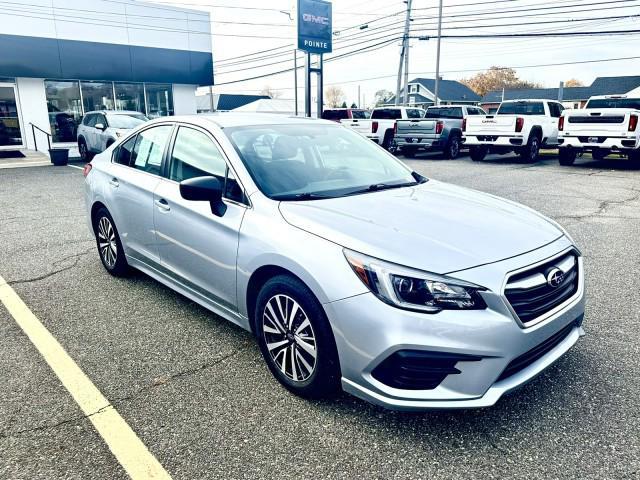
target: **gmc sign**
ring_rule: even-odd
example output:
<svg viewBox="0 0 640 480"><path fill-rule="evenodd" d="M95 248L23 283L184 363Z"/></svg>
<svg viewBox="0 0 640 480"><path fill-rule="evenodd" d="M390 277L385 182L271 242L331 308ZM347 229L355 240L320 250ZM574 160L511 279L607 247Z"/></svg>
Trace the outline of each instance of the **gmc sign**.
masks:
<svg viewBox="0 0 640 480"><path fill-rule="evenodd" d="M324 0L297 0L297 39L298 49L311 53L322 54L332 52L332 4Z"/></svg>

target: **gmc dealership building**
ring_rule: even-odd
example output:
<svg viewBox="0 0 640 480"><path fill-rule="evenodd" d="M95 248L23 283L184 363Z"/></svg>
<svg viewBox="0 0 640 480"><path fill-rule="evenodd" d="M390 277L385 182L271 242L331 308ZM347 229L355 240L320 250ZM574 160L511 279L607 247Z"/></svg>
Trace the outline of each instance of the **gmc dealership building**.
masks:
<svg viewBox="0 0 640 480"><path fill-rule="evenodd" d="M211 23L209 13L132 0L31 0L27 5L16 2L0 11L0 23L3 27L0 36L0 150L34 149L34 135L38 150L47 151L46 131L55 146L75 146L77 125L85 112L98 109L139 111L151 117L196 113L195 89L200 85L210 85L214 82L211 46Z"/></svg>

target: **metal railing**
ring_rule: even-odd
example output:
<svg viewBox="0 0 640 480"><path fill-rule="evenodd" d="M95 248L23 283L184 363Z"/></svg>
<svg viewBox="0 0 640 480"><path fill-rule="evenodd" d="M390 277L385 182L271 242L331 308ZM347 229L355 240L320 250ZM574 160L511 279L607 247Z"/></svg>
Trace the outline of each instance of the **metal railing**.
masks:
<svg viewBox="0 0 640 480"><path fill-rule="evenodd" d="M47 138L48 148L50 151L51 147L51 143L52 135L48 132L30 122L29 123L31 127L34 143L34 149L38 151L37 144L36 129L41 132L45 134Z"/></svg>

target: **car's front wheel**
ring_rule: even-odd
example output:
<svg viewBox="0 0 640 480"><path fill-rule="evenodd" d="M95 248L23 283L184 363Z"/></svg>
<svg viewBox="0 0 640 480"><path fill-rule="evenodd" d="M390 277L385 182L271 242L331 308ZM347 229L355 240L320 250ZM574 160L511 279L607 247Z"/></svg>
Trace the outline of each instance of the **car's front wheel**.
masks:
<svg viewBox="0 0 640 480"><path fill-rule="evenodd" d="M333 395L340 387L340 371L337 350L331 328L321 305L310 290L297 278L287 275L279 275L267 281L259 292L255 313L255 329L261 351L270 370L280 383L295 394L309 398L318 398Z"/></svg>
<svg viewBox="0 0 640 480"><path fill-rule="evenodd" d="M104 267L111 275L118 276L124 276L129 272L129 268L121 241L113 219L106 208L100 208L96 213L94 220L94 227L98 251L101 260Z"/></svg>

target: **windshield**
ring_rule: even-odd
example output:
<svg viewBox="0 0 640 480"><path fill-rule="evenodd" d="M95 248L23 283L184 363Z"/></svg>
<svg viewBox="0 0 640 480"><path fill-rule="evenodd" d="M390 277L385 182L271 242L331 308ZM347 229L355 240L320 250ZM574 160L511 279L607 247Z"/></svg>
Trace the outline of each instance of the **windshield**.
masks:
<svg viewBox="0 0 640 480"><path fill-rule="evenodd" d="M399 161L369 140L347 128L336 125L312 125L301 122L301 124L269 125L229 128L224 129L252 177L262 192L270 198L280 200L294 200L318 198L330 198L376 190L416 184L423 180Z"/></svg>
<svg viewBox="0 0 640 480"><path fill-rule="evenodd" d="M510 102L501 104L497 112L497 115L545 115L544 106L542 102Z"/></svg>
<svg viewBox="0 0 640 480"><path fill-rule="evenodd" d="M145 122L149 120L145 115L137 113L133 113L129 114L107 114L107 120L110 127L118 129L132 129Z"/></svg>
<svg viewBox="0 0 640 480"><path fill-rule="evenodd" d="M364 110L352 110L352 118L355 119L369 119L371 115L370 111Z"/></svg>
<svg viewBox="0 0 640 480"><path fill-rule="evenodd" d="M608 99L595 99L589 100L585 108L589 109L596 108L620 108L635 109L640 110L640 99L618 98L619 99L610 98Z"/></svg>
<svg viewBox="0 0 640 480"><path fill-rule="evenodd" d="M462 119L463 115L462 108L458 107L441 107L435 108L429 107L426 112L425 118L430 119L446 118L453 119Z"/></svg>

